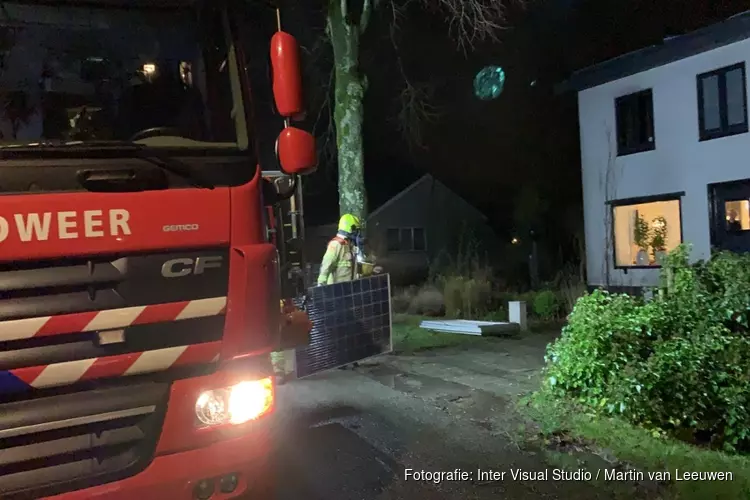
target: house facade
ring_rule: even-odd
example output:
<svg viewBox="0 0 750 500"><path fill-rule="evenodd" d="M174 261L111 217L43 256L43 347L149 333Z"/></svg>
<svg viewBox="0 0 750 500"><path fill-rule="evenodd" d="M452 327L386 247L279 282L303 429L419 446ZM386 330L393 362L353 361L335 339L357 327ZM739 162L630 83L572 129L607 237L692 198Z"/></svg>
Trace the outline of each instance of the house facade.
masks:
<svg viewBox="0 0 750 500"><path fill-rule="evenodd" d="M713 248L750 252L750 135L748 131L748 108L747 68L750 63L750 14L742 14L695 32L666 40L662 43L579 71L559 87L558 92L576 91L578 95L588 285L613 287L638 288L658 284L662 254L683 242L692 244L692 260L706 259Z"/></svg>
<svg viewBox="0 0 750 500"><path fill-rule="evenodd" d="M430 265L438 259L455 259L462 243L466 246L475 243L479 251L493 253L499 246L499 242L485 215L445 185L430 175L425 175L369 214L367 225L368 248L375 257L378 265L390 274L395 285L417 283L427 277ZM336 232L336 224L323 225L306 229L306 245L309 262L315 267L319 263L328 242Z"/></svg>

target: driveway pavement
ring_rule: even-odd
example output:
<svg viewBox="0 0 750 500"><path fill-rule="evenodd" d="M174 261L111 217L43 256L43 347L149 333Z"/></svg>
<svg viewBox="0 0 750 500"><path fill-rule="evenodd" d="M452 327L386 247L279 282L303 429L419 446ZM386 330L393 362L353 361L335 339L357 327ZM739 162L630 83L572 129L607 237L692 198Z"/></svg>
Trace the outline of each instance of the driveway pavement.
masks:
<svg viewBox="0 0 750 500"><path fill-rule="evenodd" d="M279 498L283 500L490 499L548 499L656 498L628 485L604 482L603 473L600 481L554 480L547 452L519 446L519 427L521 423L513 401L518 395L534 388L548 338L539 336L523 339L510 339L481 350L444 349L411 356L384 356L363 364L355 370L336 370L303 380L294 381L280 387L277 431L281 444L279 460L282 470ZM413 472L442 473L442 482L416 480ZM569 470L594 473L607 465L574 464ZM546 471L547 475L522 480L511 477L515 469L533 476ZM445 475L454 470L454 478Z"/></svg>

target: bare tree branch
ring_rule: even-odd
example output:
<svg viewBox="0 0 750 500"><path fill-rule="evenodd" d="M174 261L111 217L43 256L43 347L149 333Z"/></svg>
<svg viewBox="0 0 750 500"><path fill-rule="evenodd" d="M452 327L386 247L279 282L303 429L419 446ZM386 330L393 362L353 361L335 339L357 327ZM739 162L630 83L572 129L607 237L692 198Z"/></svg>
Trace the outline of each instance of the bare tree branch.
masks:
<svg viewBox="0 0 750 500"><path fill-rule="evenodd" d="M312 133L317 139L319 150L319 158L324 165L335 162L337 151L337 147L334 122L333 113L333 104L331 100L334 72L331 68L328 80L324 85L322 91L326 94L319 108L313 127Z"/></svg>
<svg viewBox="0 0 750 500"><path fill-rule="evenodd" d="M369 24L371 18L373 7L372 0L363 0L362 12L360 16L359 27L360 34L364 34Z"/></svg>
<svg viewBox="0 0 750 500"><path fill-rule="evenodd" d="M604 129L608 145L607 158L603 171L599 170L599 186L603 193L605 203L617 198L617 185L621 167L617 161L616 145L613 140L612 128L605 124ZM614 243L612 234L614 221L612 210L605 210L603 222L604 236L604 258L602 262L604 285L608 287L611 285L611 276L613 267L617 264L614 260L614 254L613 247Z"/></svg>
<svg viewBox="0 0 750 500"><path fill-rule="evenodd" d="M449 25L450 34L456 41L461 49L468 50L485 41L497 41L499 33L504 30L504 24L506 17L506 8L510 1L496 0L419 0L426 9L440 14L445 17ZM511 0L516 3L523 3L523 0Z"/></svg>
<svg viewBox="0 0 750 500"><path fill-rule="evenodd" d="M390 38L393 43L396 39L396 35L401 29L401 24L405 17L405 12L412 0L405 0L397 4L395 0L390 1L392 17L390 27ZM395 43L393 48L396 48Z"/></svg>
<svg viewBox="0 0 750 500"><path fill-rule="evenodd" d="M310 118L312 122L312 128L311 132L316 138L319 162L319 171L322 175L314 176L319 182L336 184L336 168L329 168L336 162L336 145L333 112L332 92L334 77L333 62L331 58L331 48L326 25L316 28L315 38L309 47L300 46L304 54L306 87L308 88ZM310 189L310 182L305 185Z"/></svg>
<svg viewBox="0 0 750 500"><path fill-rule="evenodd" d="M425 149L425 126L436 121L441 115L440 110L430 102L435 87L428 83L414 84L407 81L399 97L400 111L397 117L399 130L404 138L410 145Z"/></svg>
<svg viewBox="0 0 750 500"><path fill-rule="evenodd" d="M424 135L424 129L426 125L437 120L441 114L439 108L430 102L435 89L434 83L421 83L413 82L407 74L403 60L400 53L397 36L401 23L404 18L404 6L399 7L392 1L392 18L390 28L390 38L396 57L396 62L403 81L403 87L398 96L398 112L396 117L399 131L409 147L425 148Z"/></svg>
<svg viewBox="0 0 750 500"><path fill-rule="evenodd" d="M348 18L349 13L348 8L348 0L339 0L340 4L340 10L342 18L346 21Z"/></svg>

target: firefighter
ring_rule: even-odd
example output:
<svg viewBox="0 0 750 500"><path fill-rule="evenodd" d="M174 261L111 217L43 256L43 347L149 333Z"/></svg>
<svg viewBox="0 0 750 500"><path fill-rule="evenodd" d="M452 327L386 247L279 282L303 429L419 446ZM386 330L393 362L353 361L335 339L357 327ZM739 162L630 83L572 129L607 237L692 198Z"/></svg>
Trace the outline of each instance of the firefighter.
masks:
<svg viewBox="0 0 750 500"><path fill-rule="evenodd" d="M322 261L317 285L323 285L355 280L360 277L357 268L357 264L365 262L362 250L361 229L360 221L355 215L345 214L340 219L336 236L330 241Z"/></svg>
<svg viewBox="0 0 750 500"><path fill-rule="evenodd" d="M317 282L318 286L356 280L360 277L356 265L364 263L364 255L362 250L361 227L359 218L351 214L345 214L340 219L336 236L330 241L322 261L319 276ZM349 367L355 368L359 365L355 363L338 367L343 370Z"/></svg>
<svg viewBox="0 0 750 500"><path fill-rule="evenodd" d="M322 261L320 272L317 282L318 286L356 280L360 277L357 267L364 263L364 255L362 251L362 242L360 228L360 221L355 215L346 214L340 218L337 235L330 241ZM272 361L279 383L284 383L289 373L288 361L294 357L294 349L281 352L275 352L271 354ZM340 367L345 370L348 366L357 367L357 363Z"/></svg>

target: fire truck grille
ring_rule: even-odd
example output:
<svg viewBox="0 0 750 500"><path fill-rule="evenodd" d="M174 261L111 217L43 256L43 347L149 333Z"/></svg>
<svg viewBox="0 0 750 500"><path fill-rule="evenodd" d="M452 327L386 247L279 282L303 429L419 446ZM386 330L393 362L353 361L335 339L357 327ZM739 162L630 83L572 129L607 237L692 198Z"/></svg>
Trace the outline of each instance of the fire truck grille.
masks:
<svg viewBox="0 0 750 500"><path fill-rule="evenodd" d="M5 322L17 319L33 318L118 309L157 304L199 300L227 296L229 276L228 248L215 248L117 255L101 255L90 258L70 258L21 262L0 262L0 320L7 330L9 326Z"/></svg>
<svg viewBox="0 0 750 500"><path fill-rule="evenodd" d="M229 272L227 248L220 247L142 254L96 256L96 261L77 257L44 261L0 262L0 404L29 392L74 385L78 388L87 381L169 371L191 366L196 367L214 363L220 349L225 323Z"/></svg>
<svg viewBox="0 0 750 500"><path fill-rule="evenodd" d="M90 487L135 475L144 469L152 460L166 409L169 387L168 383L144 383L61 395L0 405L0 497L4 500L22 500L39 498Z"/></svg>

